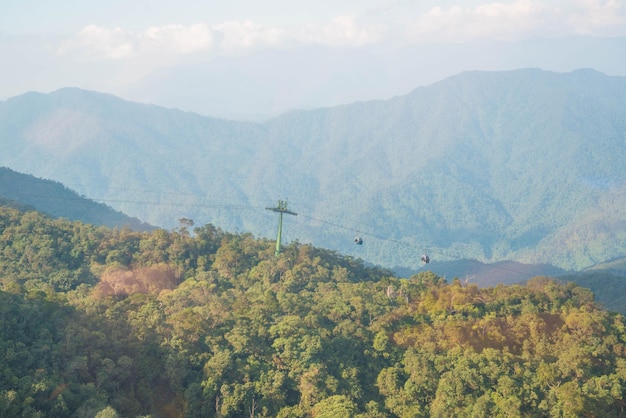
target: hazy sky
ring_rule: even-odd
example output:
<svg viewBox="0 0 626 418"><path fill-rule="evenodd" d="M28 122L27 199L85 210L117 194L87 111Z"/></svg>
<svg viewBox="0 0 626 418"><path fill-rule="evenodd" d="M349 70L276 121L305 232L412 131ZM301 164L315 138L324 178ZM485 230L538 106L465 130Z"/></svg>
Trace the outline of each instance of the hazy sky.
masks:
<svg viewBox="0 0 626 418"><path fill-rule="evenodd" d="M54 0L5 0L0 15L0 55L3 63L0 67L0 100L33 90L47 92L66 86L75 86L119 95L131 99L161 101L164 106L175 106L205 113L212 110L198 108L199 99L190 92L175 98L174 91L181 92L181 76L191 83L202 83L203 78L197 74L190 79L190 68L199 68L218 96L219 84L236 83L253 86L260 80L254 66L267 66L268 54L279 54L281 62L280 77L297 85L305 81L301 62L307 55L288 55L292 52L314 47L340 52L347 57L359 53L394 61L395 68L404 66L399 52L410 48L429 48L433 58L438 47L449 51L483 42L498 42L500 46L544 39L553 40L582 35L606 39L626 37L626 0L451 0L319 0L311 1L275 0L234 0L224 1L190 0ZM308 94L276 106L306 106L307 96L313 105L359 97L355 90L342 98L326 99ZM474 63L463 66L459 54L447 52L439 62L455 60L459 62L440 71L442 77L457 68L470 69ZM394 84L389 81L402 76L386 67L380 83ZM385 89L376 85L376 77L369 73L367 82L373 85L371 95L385 94ZM622 75L626 75L626 61L620 57L606 57L618 69L624 63ZM326 69L324 82L328 82L337 67L335 62ZM424 81L434 81L436 70L433 66ZM412 79L407 81L407 86L420 80L412 69ZM607 53L615 55L614 49L608 48ZM249 57L262 56L258 62ZM343 72L351 64L345 62Z"/></svg>

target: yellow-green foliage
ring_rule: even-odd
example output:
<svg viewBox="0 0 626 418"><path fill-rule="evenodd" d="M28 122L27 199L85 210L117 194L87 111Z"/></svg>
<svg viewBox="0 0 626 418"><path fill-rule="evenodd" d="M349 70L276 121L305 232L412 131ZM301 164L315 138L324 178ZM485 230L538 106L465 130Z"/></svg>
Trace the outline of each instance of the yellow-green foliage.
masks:
<svg viewBox="0 0 626 418"><path fill-rule="evenodd" d="M0 402L0 416L39 416L280 417L621 416L626 388L626 329L623 316L598 309L591 292L574 284L560 284L546 277L533 278L525 285L480 288L454 280L451 284L427 271L407 279L394 278L388 271L365 267L361 261L297 242L286 246L279 257L274 256L274 243L248 235L227 234L209 225L197 229L143 233L94 227L0 207Z"/></svg>

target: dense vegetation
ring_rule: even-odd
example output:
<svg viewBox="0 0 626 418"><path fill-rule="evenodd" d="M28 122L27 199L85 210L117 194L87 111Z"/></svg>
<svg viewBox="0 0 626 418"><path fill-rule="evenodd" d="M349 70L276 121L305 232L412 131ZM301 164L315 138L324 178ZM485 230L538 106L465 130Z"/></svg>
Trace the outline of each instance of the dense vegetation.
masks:
<svg viewBox="0 0 626 418"><path fill-rule="evenodd" d="M0 207L0 416L47 417L136 417L360 417L543 416L547 417L622 416L626 411L626 324L622 315L598 309L589 290L539 276L522 285L481 288L454 280L449 284L429 271L401 280L383 270L368 268L359 260L308 245L291 243L275 258L273 243L247 234L230 234L208 225L190 230L192 222L183 218L178 229L170 231L135 232L49 218L41 214Z"/></svg>

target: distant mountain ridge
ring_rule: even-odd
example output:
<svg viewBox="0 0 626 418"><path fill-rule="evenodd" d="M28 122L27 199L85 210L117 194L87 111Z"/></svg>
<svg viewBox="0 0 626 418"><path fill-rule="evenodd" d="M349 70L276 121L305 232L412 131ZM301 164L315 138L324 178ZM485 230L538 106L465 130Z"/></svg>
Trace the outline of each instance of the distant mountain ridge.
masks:
<svg viewBox="0 0 626 418"><path fill-rule="evenodd" d="M313 243L381 264L418 268L420 253L428 250L435 260L474 258L484 262L510 260L528 264L549 263L566 270L580 269L626 254L626 77L610 77L589 69L562 74L531 69L500 72L466 72L396 98L312 110L289 112L263 123L240 122L204 117L186 112L124 101L109 95L67 88L46 95L31 93L0 102L0 141L3 147L0 163L19 171L59 181L93 199L114 202L117 209L155 225L171 228L180 217L192 218L197 224L212 223L226 230L243 231L274 238L277 219L265 209L283 198L298 215L285 222L285 239ZM351 243L355 233L366 238L363 247Z"/></svg>
<svg viewBox="0 0 626 418"><path fill-rule="evenodd" d="M103 204L95 202L81 196L57 182L19 173L5 167L0 167L0 204L18 208L22 210L36 210L54 217L65 218L71 220L77 220L98 226L119 227L128 227L137 231L153 229L153 227L135 218L130 217Z"/></svg>

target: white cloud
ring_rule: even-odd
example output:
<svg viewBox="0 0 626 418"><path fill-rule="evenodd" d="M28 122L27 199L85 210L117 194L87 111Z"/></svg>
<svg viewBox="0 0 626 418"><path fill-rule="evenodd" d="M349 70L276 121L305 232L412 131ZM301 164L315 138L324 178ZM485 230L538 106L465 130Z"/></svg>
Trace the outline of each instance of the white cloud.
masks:
<svg viewBox="0 0 626 418"><path fill-rule="evenodd" d="M429 41L459 42L477 39L490 39L507 40L525 38L536 36L564 36L576 34L605 35L626 35L626 14L624 5L617 0L582 0L581 2L558 6L546 2L531 0L517 0L512 2L498 2L482 4L474 7L454 6L446 8L437 6L422 14L407 25L406 32L412 41Z"/></svg>
<svg viewBox="0 0 626 418"><path fill-rule="evenodd" d="M613 36L622 36L626 35L626 5L622 2L615 0L584 0L579 3L580 7L579 12L569 17L569 23L575 33L582 34L597 34Z"/></svg>
<svg viewBox="0 0 626 418"><path fill-rule="evenodd" d="M73 38L63 42L57 52L62 56L75 51L80 51L92 57L111 59L120 59L129 57L133 55L135 51L135 37L132 32L121 28L106 28L93 25L89 25L84 28Z"/></svg>
<svg viewBox="0 0 626 418"><path fill-rule="evenodd" d="M152 27L141 33L136 36L139 40L140 50L147 52L168 52L185 54L209 50L212 46L214 38L213 30L204 24L195 24L190 26L178 25L169 25L157 27Z"/></svg>
<svg viewBox="0 0 626 418"><path fill-rule="evenodd" d="M151 27L142 32L135 32L120 28L109 28L91 25L84 28L72 38L63 42L56 52L62 55L75 54L92 58L116 60L130 58L143 53L154 53L187 54L210 49L213 42L213 32L207 25L197 24L188 26L180 25L169 25L157 27Z"/></svg>
<svg viewBox="0 0 626 418"><path fill-rule="evenodd" d="M422 15L408 27L407 31L412 39L427 41L450 41L457 42L468 40L485 38L494 39L509 39L527 35L545 26L546 22L555 13L554 9L546 7L540 3L529 0L519 0L512 3L492 3L480 5L472 8L457 6L447 8L435 7Z"/></svg>
<svg viewBox="0 0 626 418"><path fill-rule="evenodd" d="M153 26L143 31L133 31L119 27L111 28L92 25L86 27L61 45L57 50L58 54L112 60L121 60L151 54L155 60L159 56L180 56L215 51L234 52L259 48L273 48L288 45L318 44L334 47L359 47L387 42L413 43L418 42L462 42L480 39L514 40L536 36L564 36L576 34L605 35L626 35L626 6L622 0L580 0L574 3L568 0L550 2L546 0L502 0L470 6L453 5L448 7L436 6L429 10L415 11L412 17L409 11L394 21L389 16L372 19L372 15L367 16L371 23L366 24L351 16L338 16L324 24L307 24L287 26L264 25L250 20L234 20L212 25L206 24ZM401 34L394 39L391 34Z"/></svg>
<svg viewBox="0 0 626 418"><path fill-rule="evenodd" d="M138 55L157 53L179 55L184 55L210 51L217 48L226 51L232 51L263 47L275 47L288 40L284 29L264 26L250 21L231 21L212 26L205 24L153 26L144 31L134 32L118 28L113 29L92 25L84 28L72 38L66 41L56 51L63 56L71 53L92 58L109 59L119 59L132 58Z"/></svg>
<svg viewBox="0 0 626 418"><path fill-rule="evenodd" d="M325 25L315 24L309 24L296 27L276 27L261 25L251 21L231 21L216 25L211 28L222 38L219 44L220 49L229 51L262 47L273 47L297 44L320 44L335 47L356 47L379 42L386 31L386 26L378 25L360 26L353 17L343 16L334 19Z"/></svg>
<svg viewBox="0 0 626 418"><path fill-rule="evenodd" d="M352 17L339 17L324 25L309 25L287 28L262 25L251 21L230 21L210 26L206 24L153 26L142 32L135 32L120 28L110 28L91 25L84 28L72 38L63 42L57 51L61 55L73 54L94 58L118 60L132 57L146 53L169 53L182 55L219 49L228 52L258 48L276 47L295 44L318 44L346 47L361 46L377 42L382 38L387 28L383 25L360 26Z"/></svg>
<svg viewBox="0 0 626 418"><path fill-rule="evenodd" d="M277 46L283 43L287 37L284 29L280 28L265 26L248 20L246 21L233 21L225 22L212 27L221 36L220 48L227 50L231 50L248 49L258 47L268 47Z"/></svg>
<svg viewBox="0 0 626 418"><path fill-rule="evenodd" d="M360 26L353 17L346 16L334 18L330 23L323 25L308 25L304 26L296 37L301 43L314 43L337 47L358 47L379 42L383 38L387 31L387 26L380 24L376 25Z"/></svg>

